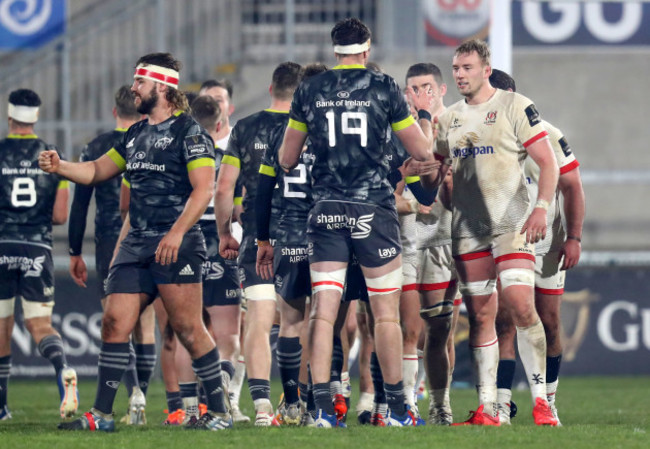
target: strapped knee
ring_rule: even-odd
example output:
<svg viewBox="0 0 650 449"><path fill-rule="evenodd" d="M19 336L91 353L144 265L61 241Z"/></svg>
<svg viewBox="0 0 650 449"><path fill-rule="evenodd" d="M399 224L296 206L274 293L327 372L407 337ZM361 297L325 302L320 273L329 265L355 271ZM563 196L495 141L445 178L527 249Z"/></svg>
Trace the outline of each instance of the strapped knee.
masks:
<svg viewBox="0 0 650 449"><path fill-rule="evenodd" d="M0 319L9 317L14 315L14 311L15 297L12 297L12 298L0 300Z"/></svg>
<svg viewBox="0 0 650 449"><path fill-rule="evenodd" d="M310 273L312 284L312 295L321 291L330 290L335 290L339 293L342 294L345 283L347 268L326 272L316 271L310 268Z"/></svg>
<svg viewBox="0 0 650 449"><path fill-rule="evenodd" d="M483 296L490 295L496 291L496 279L490 279L481 281L467 282L459 281L459 291L464 297L469 296Z"/></svg>
<svg viewBox="0 0 650 449"><path fill-rule="evenodd" d="M443 301L435 305L420 309L420 315L423 319L432 318L443 318L450 317L453 313L454 301Z"/></svg>
<svg viewBox="0 0 650 449"><path fill-rule="evenodd" d="M534 271L530 269L520 268L511 268L502 271L499 275L499 277L501 284L503 290L511 286L518 285L528 286L532 288L535 284L535 275Z"/></svg>
<svg viewBox="0 0 650 449"><path fill-rule="evenodd" d="M390 294L401 290L403 279L402 267L400 267L384 275L374 278L366 278L366 283L368 294L369 296Z"/></svg>

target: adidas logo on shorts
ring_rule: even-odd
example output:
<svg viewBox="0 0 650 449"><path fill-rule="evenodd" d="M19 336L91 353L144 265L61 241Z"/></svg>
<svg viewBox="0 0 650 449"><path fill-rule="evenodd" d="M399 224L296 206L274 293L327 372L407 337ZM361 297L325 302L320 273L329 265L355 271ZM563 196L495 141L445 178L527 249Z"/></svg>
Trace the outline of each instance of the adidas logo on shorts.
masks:
<svg viewBox="0 0 650 449"><path fill-rule="evenodd" d="M187 264L179 273L179 275L194 275L194 272L189 264Z"/></svg>

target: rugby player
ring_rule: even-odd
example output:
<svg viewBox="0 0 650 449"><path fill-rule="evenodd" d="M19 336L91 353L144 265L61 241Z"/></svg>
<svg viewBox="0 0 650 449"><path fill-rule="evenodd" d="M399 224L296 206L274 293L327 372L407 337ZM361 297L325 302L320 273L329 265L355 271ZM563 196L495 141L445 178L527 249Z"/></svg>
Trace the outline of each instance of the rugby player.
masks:
<svg viewBox="0 0 650 449"><path fill-rule="evenodd" d="M56 153L56 149L39 139L34 133L34 126L38 119L41 100L36 92L28 89L19 89L10 93L8 101L9 135L0 141L0 187L4 193L0 202L0 315L0 420L6 420L12 417L7 405L7 391L11 365L11 339L14 322L14 304L17 296L21 297L24 323L43 357L50 361L55 370L60 396L60 414L62 418L70 417L76 412L78 404L77 377L75 370L68 366L61 336L52 326L51 316L54 305L54 269L51 252L52 244L52 225L64 224L68 216L68 181L57 175L44 174L37 166L38 153L45 150Z"/></svg>
<svg viewBox="0 0 650 449"><path fill-rule="evenodd" d="M256 414L255 425L264 427L278 425L270 399L270 383L271 351L269 339L277 304L272 279L264 279L257 274L255 265L257 257L255 206L260 162L265 150L269 147L271 134L277 129L282 129L286 126L291 99L299 80L301 68L297 63L285 62L275 68L269 90L271 97L271 104L269 108L238 121L234 128L220 168L214 205L220 242L219 252L226 259L238 259L241 278L248 309L246 316L246 334L244 340L244 349L249 388L255 405ZM243 225L241 248L231 232L234 192L238 176L246 191L241 218ZM263 240L260 245L270 243Z"/></svg>
<svg viewBox="0 0 650 449"><path fill-rule="evenodd" d="M496 279L498 274L502 288L501 300L511 308L517 330L520 354L527 359L528 377L534 399L533 416L537 425L553 425L557 423L547 402L544 378L546 359L546 344L543 326L534 307L534 244L545 237L547 210L555 192L558 174L557 163L548 139L548 134L532 101L518 94L496 89L490 85L488 78L491 72L489 47L483 42L473 38L456 49L453 60L453 76L460 94L466 98L451 106L439 119L440 129L436 152L444 162L438 176L438 183L445 176L449 166L453 166L452 254L456 261L460 291L467 306L470 323L470 343L473 363L476 371L479 407L464 424L499 425L498 409L496 405L496 376L498 361L498 347L495 326L497 308ZM531 213L521 163L527 155L540 166L538 195Z"/></svg>
<svg viewBox="0 0 650 449"><path fill-rule="evenodd" d="M279 166L277 153L282 142L284 127L274 130L260 165L256 204L257 235L258 247L256 267L257 273L264 279L273 279L280 311L280 326L276 352L284 393L284 400L278 412L282 423L288 425L300 425L305 412L305 405L301 403L298 388L303 349L300 340L303 330L307 299L311 294L311 287L307 254L307 217L312 204L311 187L311 167L313 156L308 144L302 154L300 163L290 172L285 173ZM322 64L312 64L305 67L302 74L303 81L328 69ZM272 238L275 243L274 247L269 244Z"/></svg>
<svg viewBox="0 0 650 449"><path fill-rule="evenodd" d="M549 139L557 160L560 173L558 184L558 191L550 205L547 220L548 235L535 245L535 306L545 329L547 346L546 371L546 392L548 401L554 416L560 426L555 400L562 352L562 343L560 337L560 309L566 271L578 263L581 251L581 239L585 210L585 199L579 169L579 164L562 132L544 120L544 125L549 133ZM500 424L510 424L511 410L511 390L515 368L515 357L514 342L516 330L508 309L500 304L496 322L500 356L497 378L497 389ZM523 165L530 198L536 198L539 167L528 157ZM502 71L493 68L489 84L500 89L515 92L516 86L514 78ZM558 194L562 193L563 203L562 214ZM566 221L566 230L562 222L563 214Z"/></svg>
<svg viewBox="0 0 650 449"><path fill-rule="evenodd" d="M107 296L105 288L110 264L122 224L120 200L121 177L116 177L95 186L77 185L74 190L68 233L70 261L70 275L78 286L85 288L88 276L86 264L82 255L83 240L90 201L94 192L96 205L95 226L95 264L99 279L101 304L103 308ZM148 307L142 314L132 337L135 341L130 343L129 354L129 363L124 375L124 381L129 399L127 414L122 420L128 424L137 424L142 425L146 423L145 407L148 384L156 364L156 356L153 307ZM120 87L116 93L113 114L116 121L116 128L93 139L81 152L80 161L96 160L119 142L130 126L143 118L136 110L133 94L129 85Z"/></svg>
<svg viewBox="0 0 650 449"><path fill-rule="evenodd" d="M344 285L346 269L352 253L358 258L365 277L375 324L375 341L385 382L384 387L390 409L386 418L387 425L402 426L415 425L418 421L405 403L401 371L402 341L398 310L402 276L398 223L393 194L387 179L388 165L385 160L384 147L390 125L412 156L419 160L431 159L432 134L431 116L425 109L417 126L396 82L389 76L365 69L370 49L370 31L359 19L345 19L335 25L331 34L338 65L331 70L306 80L295 93L291 109L291 116L279 154L279 162L283 169L290 170L297 166L306 138L310 138L315 156L312 172L312 194L315 202L310 213L308 225L309 251L313 301L311 313L309 346L315 399L318 412L315 423L320 427L335 427L340 424L335 415L329 385L333 330ZM416 98L417 105L430 103L429 94L423 93Z"/></svg>
<svg viewBox="0 0 650 449"><path fill-rule="evenodd" d="M429 392L430 405L428 423L438 425L450 425L453 421L452 412L449 399L449 390L453 365L453 331L460 304L456 282L456 270L451 254L451 211L445 208L439 197L429 211L419 209L416 219L417 226L418 274L417 287L420 294L421 307L420 313L425 322L426 336L424 346L424 363L430 387ZM408 67L405 84L415 90L430 89L435 99L430 110L432 117L439 117L445 112L444 97L447 91L440 69L433 63L419 63ZM449 173L443 182L449 183L452 179Z"/></svg>
<svg viewBox="0 0 650 449"><path fill-rule="evenodd" d="M178 90L180 63L170 53L154 53L141 57L137 62L132 89L135 94L137 111L149 117L130 128L117 146L95 161L72 163L61 161L55 151L41 152L38 165L46 172L59 174L77 183L88 184L104 181L126 170L126 181L130 187L129 219L125 221L121 235L125 235L109 272L107 289L108 297L102 321L102 345L100 350L97 394L93 408L77 420L58 426L68 430L114 430L112 411L116 390L128 361L128 342L140 312L159 294L166 309L173 329L192 357L192 366L208 392L208 410L194 426L201 429L218 430L232 427L232 420L226 409L218 351L201 319L201 268L206 257L205 241L197 223L213 196L215 171L214 145L211 139L191 117L184 112L188 107L186 97Z"/></svg>

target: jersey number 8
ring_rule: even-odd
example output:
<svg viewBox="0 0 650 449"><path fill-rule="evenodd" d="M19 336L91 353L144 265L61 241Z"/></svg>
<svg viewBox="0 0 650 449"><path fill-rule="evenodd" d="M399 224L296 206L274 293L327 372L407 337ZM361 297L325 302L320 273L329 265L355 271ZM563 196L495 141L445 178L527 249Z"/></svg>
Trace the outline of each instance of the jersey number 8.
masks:
<svg viewBox="0 0 650 449"><path fill-rule="evenodd" d="M35 205L37 200L37 197L34 180L26 177L14 178L11 196L11 204L15 207L31 207Z"/></svg>
<svg viewBox="0 0 650 449"><path fill-rule="evenodd" d="M364 112L354 112L346 111L341 114L341 130L342 134L356 135L360 135L360 143L362 147L366 148L368 139L367 130L367 114ZM326 117L328 122L328 134L329 146L333 148L336 144L336 132L335 115L334 111L331 110L326 113ZM359 120L360 126L351 126L355 123L351 120Z"/></svg>

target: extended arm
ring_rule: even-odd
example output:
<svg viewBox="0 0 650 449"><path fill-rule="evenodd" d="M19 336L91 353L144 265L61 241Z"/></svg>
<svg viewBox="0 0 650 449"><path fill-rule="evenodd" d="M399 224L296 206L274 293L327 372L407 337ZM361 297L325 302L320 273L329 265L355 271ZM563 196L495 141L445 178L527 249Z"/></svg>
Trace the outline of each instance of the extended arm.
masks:
<svg viewBox="0 0 650 449"><path fill-rule="evenodd" d="M99 159L85 162L71 162L61 160L55 150L48 150L40 153L39 158L39 165L42 170L49 173L56 173L76 183L88 185L99 183L115 176L124 169L124 159L117 163L107 154L102 155Z"/></svg>

